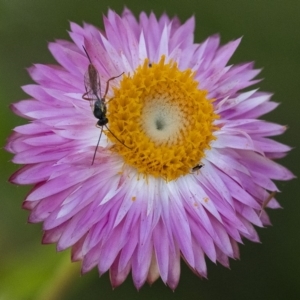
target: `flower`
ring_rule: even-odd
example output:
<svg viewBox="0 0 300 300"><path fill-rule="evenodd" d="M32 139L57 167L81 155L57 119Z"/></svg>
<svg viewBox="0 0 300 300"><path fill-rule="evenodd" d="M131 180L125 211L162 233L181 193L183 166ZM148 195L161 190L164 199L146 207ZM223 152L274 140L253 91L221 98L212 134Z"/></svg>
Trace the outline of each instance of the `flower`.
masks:
<svg viewBox="0 0 300 300"><path fill-rule="evenodd" d="M229 267L229 258L239 258L238 244L244 237L257 243L259 239L253 225L262 227L270 223L264 207L279 208L273 194L278 190L272 180L290 180L294 175L273 160L284 156L291 148L269 138L284 132L287 127L257 119L278 105L270 100L271 95L257 90L240 91L258 82L252 79L260 72L249 63L234 66L226 65L240 42L240 38L221 47L219 35L212 36L199 45L193 42L194 21L193 17L181 25L178 19L164 15L157 19L154 14L141 13L138 21L129 10L125 9L121 16L110 10L104 20L105 33L86 23L81 27L71 22L70 42L61 40L49 44L49 49L61 66L36 64L28 70L35 83L22 88L32 98L12 105L13 112L30 120L29 124L16 127L5 148L15 154L12 162L25 165L9 179L16 184L34 184L22 207L31 211L29 223L43 222L43 243L57 243L58 252L72 246L72 261L82 260L82 272L86 272L97 266L100 274L110 271L110 278L113 286L121 285L131 270L135 287L140 288L147 280L150 284L160 277L170 288L175 289L180 278L180 257L199 276L207 277L205 257Z"/></svg>

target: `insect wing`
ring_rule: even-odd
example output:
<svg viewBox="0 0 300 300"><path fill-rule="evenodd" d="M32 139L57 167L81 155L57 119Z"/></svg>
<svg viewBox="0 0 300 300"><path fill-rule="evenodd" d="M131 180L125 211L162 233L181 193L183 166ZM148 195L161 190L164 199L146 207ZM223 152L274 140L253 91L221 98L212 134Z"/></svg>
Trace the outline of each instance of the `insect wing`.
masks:
<svg viewBox="0 0 300 300"><path fill-rule="evenodd" d="M93 65L90 64L87 71L86 72L84 78L84 83L86 91L86 93L81 97L84 99L90 101L90 105L93 110L95 102L95 101L101 99L101 90L99 73L98 72Z"/></svg>
<svg viewBox="0 0 300 300"><path fill-rule="evenodd" d="M99 74L97 70L93 64L89 64L88 69L85 75L85 84L87 89L87 87L92 90L93 93L101 98L101 91L100 78Z"/></svg>

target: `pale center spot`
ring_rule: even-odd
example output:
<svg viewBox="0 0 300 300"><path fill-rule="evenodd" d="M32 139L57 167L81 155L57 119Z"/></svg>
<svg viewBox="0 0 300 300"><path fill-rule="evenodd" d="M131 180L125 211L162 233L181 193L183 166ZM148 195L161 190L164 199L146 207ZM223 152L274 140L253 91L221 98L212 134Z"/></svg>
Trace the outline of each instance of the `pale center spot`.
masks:
<svg viewBox="0 0 300 300"><path fill-rule="evenodd" d="M165 144L172 144L177 142L180 136L180 132L184 127L186 122L182 110L179 106L177 102L173 101L169 97L168 95L158 95L157 97L145 99L145 103L143 108L141 121L141 125L145 133L152 141L158 145Z"/></svg>

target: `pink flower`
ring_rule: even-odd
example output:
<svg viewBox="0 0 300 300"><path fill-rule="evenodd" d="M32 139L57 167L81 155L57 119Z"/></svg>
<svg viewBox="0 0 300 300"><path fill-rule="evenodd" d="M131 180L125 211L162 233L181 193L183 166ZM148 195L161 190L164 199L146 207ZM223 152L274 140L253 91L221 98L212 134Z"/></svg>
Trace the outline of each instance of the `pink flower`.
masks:
<svg viewBox="0 0 300 300"><path fill-rule="evenodd" d="M104 32L87 23L82 27L71 22L70 42L61 40L49 44L49 49L60 65L35 65L28 70L35 83L22 87L31 98L11 105L13 112L30 120L28 124L16 127L5 149L15 154L12 162L25 165L10 178L11 182L18 184L34 184L22 207L30 210L29 223L43 222L43 243L57 243L58 252L72 246L72 260L82 260L82 272L86 272L97 266L101 275L109 270L112 286L119 286L131 271L135 286L139 288L147 281L152 284L159 276L172 290L176 288L180 275L180 256L198 276L207 277L205 257L229 267L229 258L239 258L238 244L244 237L257 243L259 239L253 225L261 227L270 223L264 207L279 208L273 194L278 190L272 180L291 180L294 174L272 160L285 156L291 148L269 138L284 132L287 127L256 119L278 106L270 100L271 94L255 90L244 92L240 90L259 82L253 79L260 71L253 68L253 63L231 66L226 65L239 44L240 38L221 47L219 35L212 36L199 45L194 43L194 17L181 25L177 18L171 19L165 14L158 19L152 14L141 13L138 20L126 8L121 16L110 10L104 20ZM96 148L101 131L100 147ZM88 67L95 73L88 73Z"/></svg>

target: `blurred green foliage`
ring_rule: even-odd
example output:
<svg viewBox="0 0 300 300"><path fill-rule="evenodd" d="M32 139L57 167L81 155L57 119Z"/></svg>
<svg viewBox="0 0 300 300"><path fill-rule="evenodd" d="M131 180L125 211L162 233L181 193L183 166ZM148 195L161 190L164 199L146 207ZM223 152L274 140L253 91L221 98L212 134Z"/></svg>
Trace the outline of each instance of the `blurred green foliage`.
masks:
<svg viewBox="0 0 300 300"><path fill-rule="evenodd" d="M299 144L299 81L300 59L300 1L260 0L202 0L146 1L128 0L124 3L118 0L108 1L84 0L0 0L0 95L2 104L0 111L0 143L3 147L11 129L25 121L13 115L9 110L9 104L28 97L21 91L20 86L32 82L24 69L34 63L55 63L47 48L47 42L56 39L68 39L69 20L82 24L83 21L102 27L102 14L106 14L109 7L120 13L125 5L137 15L142 11L153 11L158 15L166 12L171 16L178 15L183 22L193 14L196 16L196 26L195 41L199 42L217 31L221 34L223 43L244 35L243 40L231 63L235 63L255 60L257 68L264 68L261 77L266 79L259 84L260 89L276 93L272 100L283 103L277 110L268 115L266 119L283 124L288 124L290 128L279 140L297 148L281 162L291 169L296 175L300 165ZM41 246L40 242L42 234L40 225L26 225L28 212L21 209L21 202L30 188L12 186L7 181L8 177L18 168L8 161L13 157L8 153L1 151L0 251L0 299L143 299L237 299L300 299L299 274L300 270L299 241L299 184L297 180L285 183L279 183L279 188L284 192L277 197L285 209L270 212L274 227L258 230L262 241L261 245L245 242L246 246L241 246L241 262L231 261L231 271L208 262L209 280L198 279L183 263L180 283L174 294L159 280L151 287L145 286L137 293L130 278L120 287L112 291L107 274L99 279L96 269L81 278L78 264L68 263L70 252L56 253L54 246Z"/></svg>

